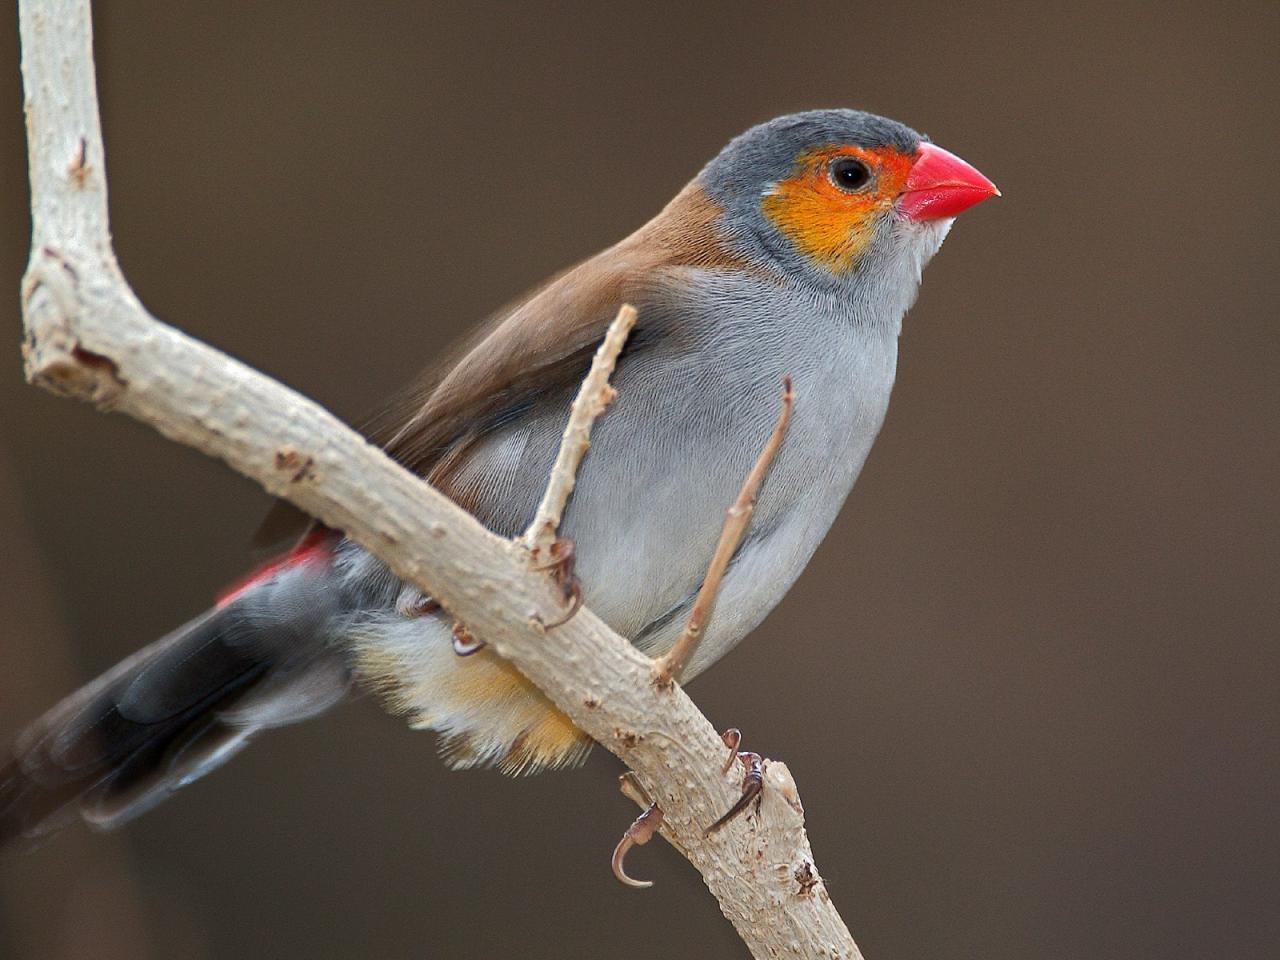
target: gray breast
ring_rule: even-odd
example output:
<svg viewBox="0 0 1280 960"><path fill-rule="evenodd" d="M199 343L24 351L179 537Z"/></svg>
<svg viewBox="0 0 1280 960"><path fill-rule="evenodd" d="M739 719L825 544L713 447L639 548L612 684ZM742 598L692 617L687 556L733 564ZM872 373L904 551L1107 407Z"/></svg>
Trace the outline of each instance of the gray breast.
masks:
<svg viewBox="0 0 1280 960"><path fill-rule="evenodd" d="M791 374L797 392L792 426L762 492L751 531L724 583L713 625L687 675L697 672L756 625L794 582L829 528L858 473L883 420L895 371L897 321L871 324L834 296L801 296L778 284L701 272L641 307L644 323L663 332L623 358L614 381L620 398L597 424L562 530L575 541L586 602L619 632L645 647L662 648L673 641L714 549L724 516L771 430L779 409L783 375ZM458 480L486 524L507 535L517 533L531 516L554 457L572 393L543 398L527 415L490 434Z"/></svg>

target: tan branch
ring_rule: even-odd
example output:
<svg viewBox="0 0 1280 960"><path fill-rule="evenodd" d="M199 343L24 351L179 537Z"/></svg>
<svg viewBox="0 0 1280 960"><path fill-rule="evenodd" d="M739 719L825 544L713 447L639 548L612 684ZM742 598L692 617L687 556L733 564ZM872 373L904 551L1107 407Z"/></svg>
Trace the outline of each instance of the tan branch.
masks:
<svg viewBox="0 0 1280 960"><path fill-rule="evenodd" d="M498 537L320 407L280 384L155 319L143 308L117 268L108 230L105 167L93 70L89 0L21 0L19 6L33 217L33 252L22 290L27 375L36 384L136 417L168 437L214 456L362 544L406 580L440 603L541 688L576 724L626 762L664 812L662 833L698 870L755 957L860 957L815 870L794 785L783 763L769 762L760 815L739 819L709 840L701 830L738 795L739 779L722 771L725 745L681 689L655 686L650 661L587 609L551 632L544 629L562 611L563 598L548 578L529 569L525 547Z"/></svg>
<svg viewBox="0 0 1280 960"><path fill-rule="evenodd" d="M733 505L728 508L718 544L684 628L670 650L655 662L655 683L665 687L679 679L681 672L698 645L713 612L721 581L750 524L760 488L771 467L789 426L794 400L791 377L784 378L781 408L773 430L742 487Z"/></svg>
<svg viewBox="0 0 1280 960"><path fill-rule="evenodd" d="M534 519L522 538L533 556L546 558L551 552L566 505L576 483L577 472L582 459L590 445L590 432L595 421L617 396L609 382L618 357L637 319L637 311L630 304L624 304L610 325L594 356L592 364L571 406L570 414L548 482Z"/></svg>

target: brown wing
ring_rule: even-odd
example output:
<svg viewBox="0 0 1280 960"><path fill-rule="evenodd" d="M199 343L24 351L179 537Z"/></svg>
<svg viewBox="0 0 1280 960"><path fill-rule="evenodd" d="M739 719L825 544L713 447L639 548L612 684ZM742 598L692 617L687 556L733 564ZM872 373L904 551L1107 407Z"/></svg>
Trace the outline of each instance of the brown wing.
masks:
<svg viewBox="0 0 1280 960"><path fill-rule="evenodd" d="M554 391L582 376L591 353L622 301L629 271L617 257L602 255L568 271L490 321L457 362L421 379L372 422L369 436L391 456L418 474L430 478L468 438L484 432L539 395Z"/></svg>
<svg viewBox="0 0 1280 960"><path fill-rule="evenodd" d="M748 265L722 244L714 225L721 212L695 181L686 187L657 217L620 243L560 275L490 320L454 366L441 365L391 402L367 427L367 435L398 461L449 495L451 467L464 458L471 442L540 396L582 379L591 354L622 303L634 302L641 312L629 352L643 341L645 328L644 299L670 267L744 268ZM263 534L279 535L285 511L301 517L297 509L281 503L260 529L259 543Z"/></svg>

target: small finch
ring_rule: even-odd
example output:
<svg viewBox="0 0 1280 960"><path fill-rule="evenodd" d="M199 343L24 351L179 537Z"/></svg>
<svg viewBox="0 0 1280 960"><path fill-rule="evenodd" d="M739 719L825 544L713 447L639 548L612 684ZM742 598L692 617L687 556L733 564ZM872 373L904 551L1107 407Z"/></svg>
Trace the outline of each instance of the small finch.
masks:
<svg viewBox="0 0 1280 960"><path fill-rule="evenodd" d="M939 248L957 213L999 192L979 171L898 122L854 110L832 109L782 116L736 137L650 221L615 245L561 274L499 314L459 362L400 395L372 433L388 452L505 537L518 535L532 518L555 455L573 395L610 320L623 302L635 305L640 318L613 377L619 398L597 427L560 531L573 547L574 572L586 601L613 629L652 656L666 651L680 633L719 538L721 523L777 414L779 384L790 375L797 399L791 425L760 493L752 526L724 576L716 612L683 676L694 677L734 646L776 605L804 569L854 484L887 412L903 316L916 297L922 269ZM210 610L142 650L62 702L20 734L0 775L0 842L36 837L77 816L102 829L124 823L230 759L262 731L307 719L336 706L358 685L372 690L415 727L437 731L446 763L458 767L489 765L520 773L578 763L591 742L526 679L385 567L341 533L313 523L290 552L246 577Z"/></svg>

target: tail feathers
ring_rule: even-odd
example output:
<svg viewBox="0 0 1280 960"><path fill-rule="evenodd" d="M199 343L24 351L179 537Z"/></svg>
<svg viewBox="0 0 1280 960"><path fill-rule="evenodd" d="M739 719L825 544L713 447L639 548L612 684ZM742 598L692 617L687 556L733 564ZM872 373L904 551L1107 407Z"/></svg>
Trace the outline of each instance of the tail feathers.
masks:
<svg viewBox="0 0 1280 960"><path fill-rule="evenodd" d="M259 730L303 720L335 705L348 691L351 677L343 658L326 643L335 612L332 598L318 594L308 603L282 593L282 584L272 583L205 615L137 653L55 707L18 737L9 760L0 770L0 847L19 838L37 839L78 816L97 828L109 829L134 818L237 754Z"/></svg>

